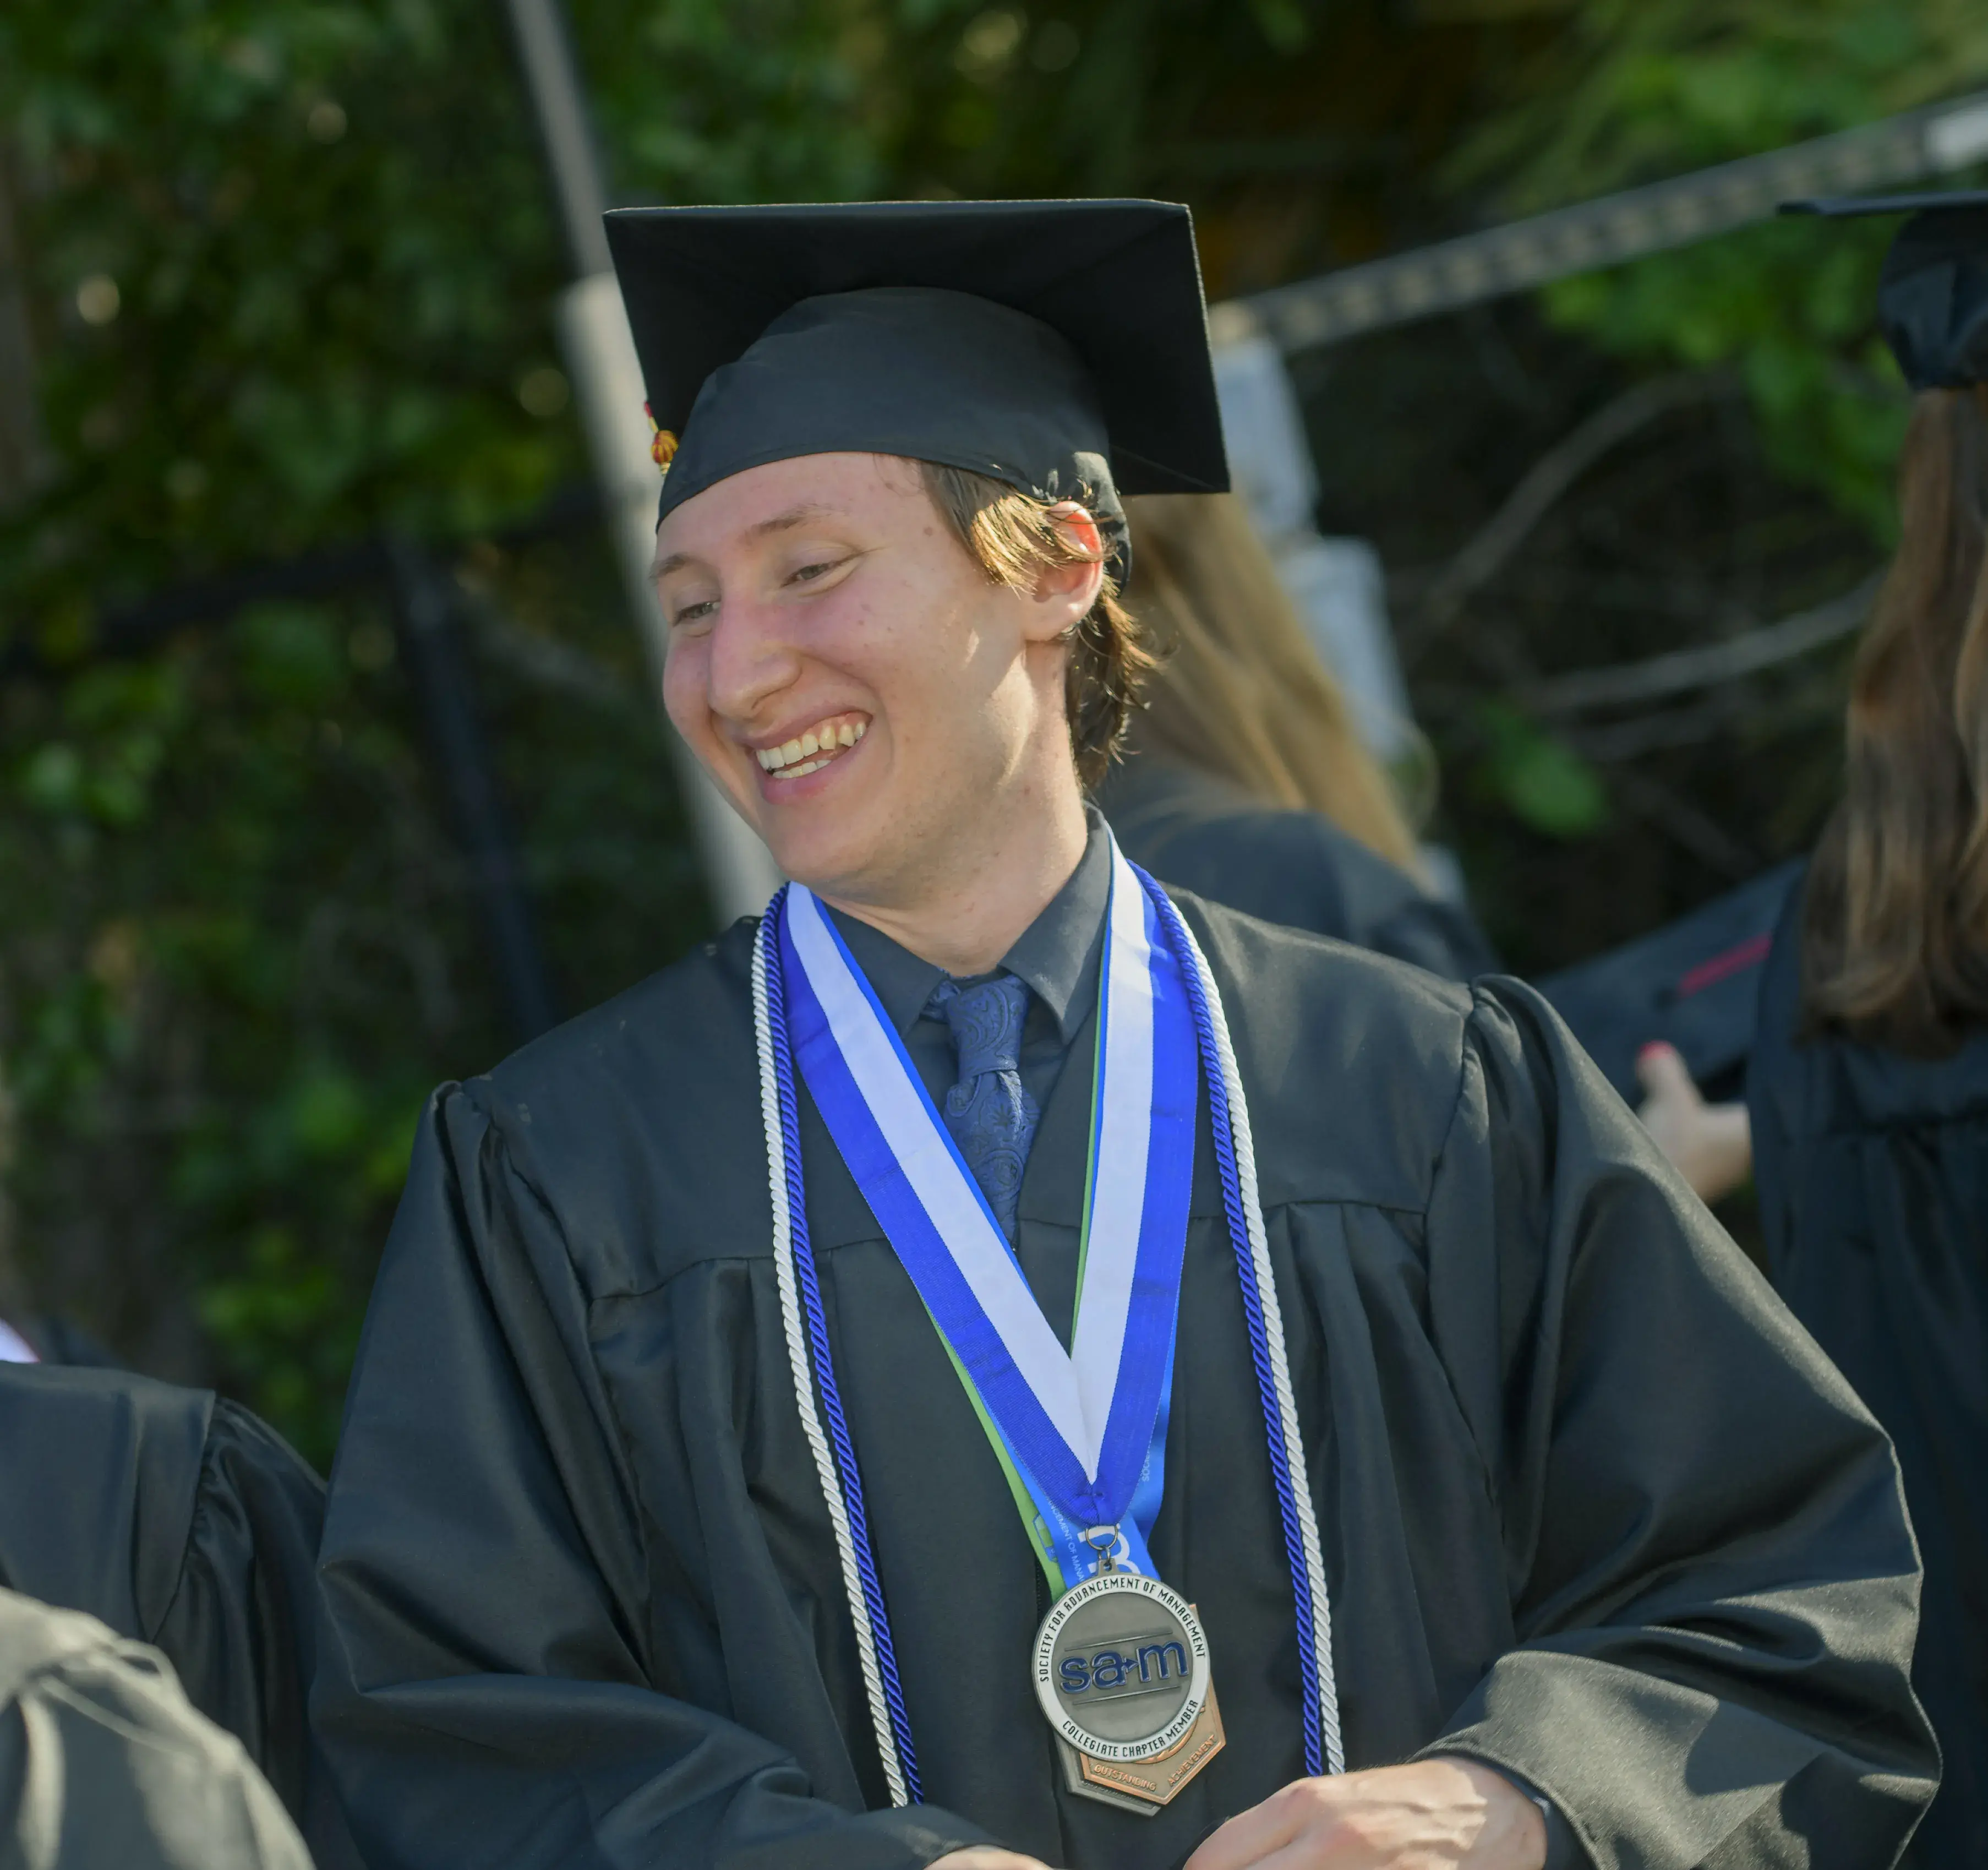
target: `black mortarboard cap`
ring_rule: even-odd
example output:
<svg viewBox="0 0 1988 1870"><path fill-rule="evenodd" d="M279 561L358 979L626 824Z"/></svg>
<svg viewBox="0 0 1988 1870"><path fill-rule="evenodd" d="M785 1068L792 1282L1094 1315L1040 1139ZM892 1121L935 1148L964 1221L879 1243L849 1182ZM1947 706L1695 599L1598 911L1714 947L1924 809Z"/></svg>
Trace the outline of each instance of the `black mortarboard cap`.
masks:
<svg viewBox="0 0 1988 1870"><path fill-rule="evenodd" d="M1878 291L1879 323L1908 382L1915 391L1964 387L1988 381L1988 191L1952 191L1875 197L1831 198L1784 204L1781 211L1842 218L1901 214L1910 215L1885 259Z"/></svg>
<svg viewBox="0 0 1988 1870"><path fill-rule="evenodd" d="M1754 1040L1759 985L1775 931L1803 864L1785 863L1641 938L1535 982L1598 1065L1626 1100L1640 1099L1635 1063L1641 1048L1655 1042L1672 1045L1708 1096L1736 1095Z"/></svg>
<svg viewBox="0 0 1988 1870"><path fill-rule="evenodd" d="M1117 542L1123 532L1117 493L1224 492L1228 476L1191 220L1186 208L1155 201L1099 200L668 208L614 211L607 229L656 424L681 438L664 482L661 512L746 468L807 454L847 451L892 454L975 471L1043 499L1090 498Z"/></svg>

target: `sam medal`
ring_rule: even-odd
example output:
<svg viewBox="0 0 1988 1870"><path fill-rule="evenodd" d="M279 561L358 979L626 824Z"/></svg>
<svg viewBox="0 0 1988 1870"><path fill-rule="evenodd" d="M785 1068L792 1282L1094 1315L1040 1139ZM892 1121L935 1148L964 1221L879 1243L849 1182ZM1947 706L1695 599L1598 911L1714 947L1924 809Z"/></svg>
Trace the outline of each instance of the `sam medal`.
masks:
<svg viewBox="0 0 1988 1870"><path fill-rule="evenodd" d="M1194 1608L1162 1582L1113 1565L1108 1556L1098 1572L1062 1596L1040 1626L1033 1659L1033 1678L1039 1702L1055 1733L1067 1784L1072 1792L1149 1817L1165 1804L1223 1748L1225 1736L1211 1679L1209 1645Z"/></svg>

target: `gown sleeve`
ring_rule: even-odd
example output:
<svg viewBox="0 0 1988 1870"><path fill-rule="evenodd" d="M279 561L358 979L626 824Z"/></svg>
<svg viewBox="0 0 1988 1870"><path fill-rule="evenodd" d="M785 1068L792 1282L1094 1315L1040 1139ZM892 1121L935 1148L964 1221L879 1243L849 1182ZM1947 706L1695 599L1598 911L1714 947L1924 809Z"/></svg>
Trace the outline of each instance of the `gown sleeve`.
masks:
<svg viewBox="0 0 1988 1870"><path fill-rule="evenodd" d="M197 1707L242 1739L302 1830L317 1870L360 1870L360 1858L309 1725L308 1696L316 1640L315 1564L325 1506L323 1479L276 1432L245 1408L216 1398L205 1439L181 1571L171 1599L149 1635L173 1662Z"/></svg>
<svg viewBox="0 0 1988 1870"><path fill-rule="evenodd" d="M0 1368L0 1586L94 1617L120 1637L157 1646L167 1657L194 1708L239 1740L304 1832L320 1870L357 1870L357 1860L330 1786L309 1740L306 1699L315 1631L313 1569L323 1510L323 1481L280 1436L246 1410L207 1391L170 1385L113 1368Z"/></svg>
<svg viewBox="0 0 1988 1870"><path fill-rule="evenodd" d="M429 1870L504 1862L678 1870L916 1870L986 1834L935 1807L856 1813L818 1797L793 1757L743 1726L658 1689L644 1651L652 1586L640 1517L607 1398L588 1351L587 1300L555 1215L509 1162L501 1138L465 1091L441 1094L425 1121L368 1314L333 1483L320 1572L324 1628L313 1714L370 1870ZM722 1561L723 1528L682 1529Z"/></svg>
<svg viewBox="0 0 1988 1870"><path fill-rule="evenodd" d="M1536 993L1504 980L1479 983L1428 1219L1431 1325L1499 1501L1515 1638L1426 1752L1472 1755L1539 1789L1560 1812L1598 1868L1804 1863L1818 1870L1892 1863L1935 1790L1938 1754L1909 1686L1919 1571L1890 1444L1851 1391L1675 1172Z"/></svg>

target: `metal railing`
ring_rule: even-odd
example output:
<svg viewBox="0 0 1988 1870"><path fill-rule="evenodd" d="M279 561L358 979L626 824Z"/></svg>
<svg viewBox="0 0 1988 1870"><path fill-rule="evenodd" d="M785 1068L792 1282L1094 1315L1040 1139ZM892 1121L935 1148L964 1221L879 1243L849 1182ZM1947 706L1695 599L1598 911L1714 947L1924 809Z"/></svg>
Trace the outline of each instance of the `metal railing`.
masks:
<svg viewBox="0 0 1988 1870"><path fill-rule="evenodd" d="M1337 342L1701 241L1771 217L1783 200L1870 191L1952 173L1988 159L1988 93L1984 91L1809 141L1626 191L1212 306L1210 331L1218 344L1256 333L1270 337L1286 354Z"/></svg>

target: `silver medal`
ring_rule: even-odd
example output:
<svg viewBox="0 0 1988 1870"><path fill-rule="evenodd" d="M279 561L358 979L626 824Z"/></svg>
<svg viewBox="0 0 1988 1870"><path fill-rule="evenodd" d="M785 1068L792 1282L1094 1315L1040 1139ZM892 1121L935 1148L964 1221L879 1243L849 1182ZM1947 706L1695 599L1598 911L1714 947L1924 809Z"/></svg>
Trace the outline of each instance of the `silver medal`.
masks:
<svg viewBox="0 0 1988 1870"><path fill-rule="evenodd" d="M1134 1571L1104 1569L1069 1591L1053 1607L1038 1631L1033 1670L1038 1699L1052 1727L1071 1747L1094 1760L1130 1764L1167 1754L1189 1734L1209 1699L1209 1658L1207 1640L1192 1607L1167 1585Z"/></svg>

